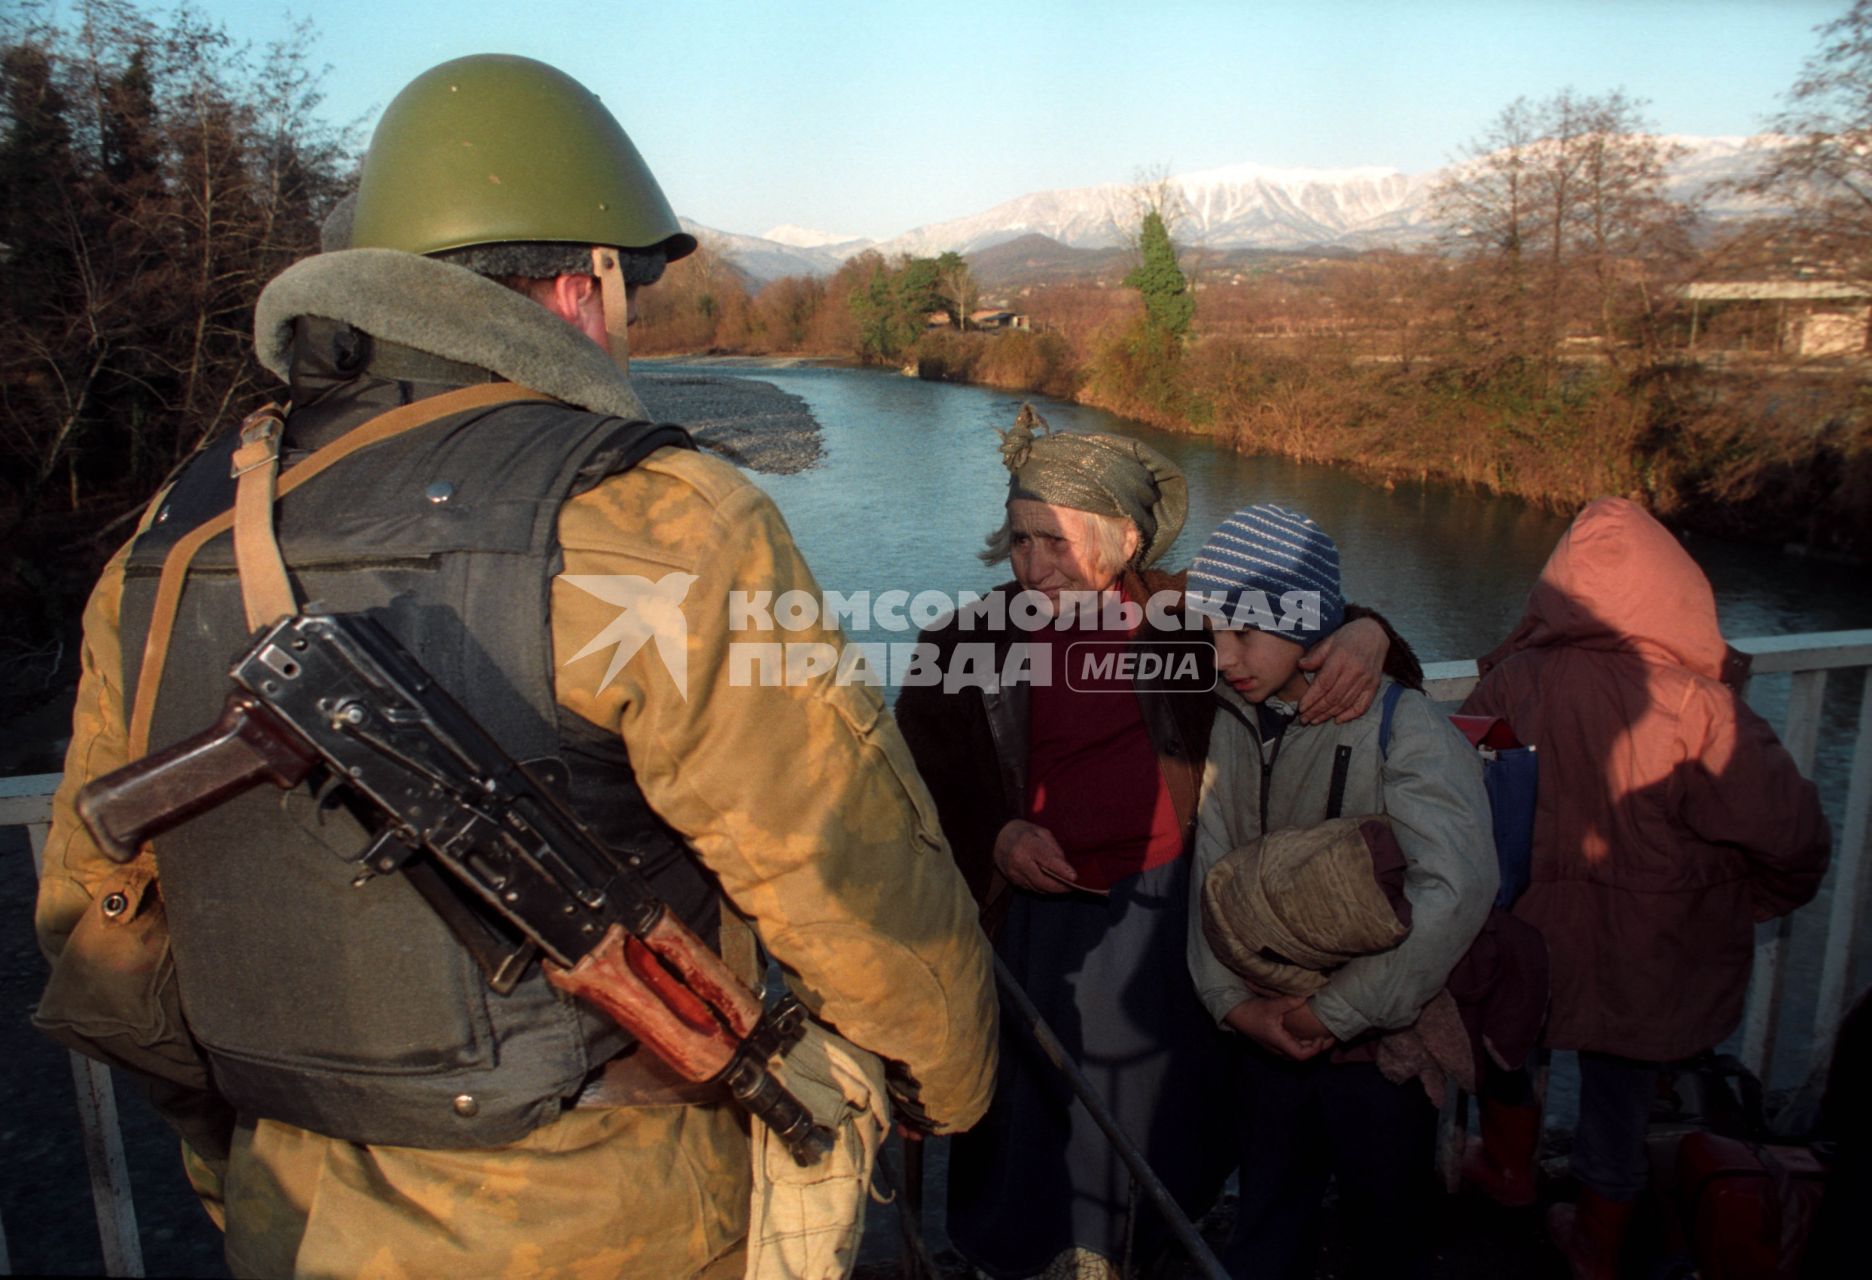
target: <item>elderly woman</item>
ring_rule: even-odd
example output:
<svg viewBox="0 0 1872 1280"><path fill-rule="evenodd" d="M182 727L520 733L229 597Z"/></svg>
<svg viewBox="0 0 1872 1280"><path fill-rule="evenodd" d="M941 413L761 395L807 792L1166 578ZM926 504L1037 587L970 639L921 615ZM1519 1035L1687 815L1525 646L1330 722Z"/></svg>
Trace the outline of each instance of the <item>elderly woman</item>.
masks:
<svg viewBox="0 0 1872 1280"><path fill-rule="evenodd" d="M958 862L995 935L997 950L1185 1210L1201 1213L1226 1175L1230 1144L1217 1029L1196 998L1184 963L1190 844L1213 706L1208 688L1146 675L1151 665L1067 671L1076 645L1174 658L1204 634L1163 625L1180 621L1182 577L1150 570L1177 538L1188 506L1182 473L1156 450L1120 435L1036 434L1039 418L1026 408L1001 449L1010 476L1005 523L990 536L986 560L1010 559L1017 580L924 633L946 671L987 669L980 649L962 662L965 646L992 646L994 672L1030 671L1031 680L905 687L896 711ZM1128 1261L1148 1262L1169 1240L1153 1209L1131 1197L1127 1170L1022 1030L1008 1029L995 1099L987 1119L952 1146L948 1218L950 1238L975 1266L993 1277L1111 1274ZM1311 720L1356 715L1369 705L1388 643L1381 623L1355 621L1309 657L1321 674L1300 712ZM1076 593L1119 593L1135 606L1158 605L1134 620L1118 613L1021 629L1015 591L1035 592L1068 611ZM1032 646L1027 662L1008 661L1017 643Z"/></svg>

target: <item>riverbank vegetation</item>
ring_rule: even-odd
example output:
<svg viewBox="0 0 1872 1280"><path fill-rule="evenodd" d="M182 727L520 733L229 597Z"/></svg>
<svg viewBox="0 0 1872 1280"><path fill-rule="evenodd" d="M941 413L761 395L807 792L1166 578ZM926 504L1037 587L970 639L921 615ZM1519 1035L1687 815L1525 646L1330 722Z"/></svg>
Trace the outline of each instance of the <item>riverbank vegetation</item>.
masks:
<svg viewBox="0 0 1872 1280"><path fill-rule="evenodd" d="M1872 420L1863 358L1798 358L1763 352L1688 349L1689 309L1672 301L1639 318L1661 332L1651 352L1634 346L1608 355L1596 339L1561 336L1549 352L1516 350L1479 331L1476 269L1436 255L1370 254L1355 260L1289 260L1244 283L1197 281L1195 325L1189 341L1176 345L1146 324L1140 299L1116 289L1076 286L1037 289L1018 301L1031 329L972 333L938 326L888 352L865 354L840 308L847 279L822 284L816 308L792 314L797 338L776 340L759 324L775 293L774 284L733 306L747 327L672 344L651 327L637 350L812 354L900 366L926 378L969 382L1075 400L1169 429L1203 433L1240 450L1361 469L1383 479L1445 479L1567 510L1605 493L1633 496L1669 520L1711 533L1863 557L1872 554ZM1752 332L1756 320L1738 314L1702 342L1774 342ZM840 274L886 274L882 264L860 264Z"/></svg>
<svg viewBox="0 0 1872 1280"><path fill-rule="evenodd" d="M1751 227L1720 240L1693 240L1687 212L1649 196L1619 247L1600 229L1530 249L1543 226L1502 227L1491 245L1348 256L1272 255L1247 271L1195 271L1183 297L1195 306L1183 333L1153 317L1137 271L1132 281L1031 286L1006 301L1029 327L971 332L941 321L915 332L907 305L888 341L863 320L918 263L861 255L827 281L779 280L753 293L725 273L676 265L635 345L640 352L806 353L899 367L925 378L970 382L1076 400L1173 430L1200 432L1242 450L1359 468L1382 478L1449 479L1565 511L1606 493L1637 497L1666 519L1710 532L1863 557L1872 554L1872 408L1864 353L1800 356L1774 307L1728 306L1708 315L1681 295L1693 279L1760 279L1804 260L1810 273L1857 278L1858 265L1825 240L1784 225ZM719 323L698 323L711 307Z"/></svg>

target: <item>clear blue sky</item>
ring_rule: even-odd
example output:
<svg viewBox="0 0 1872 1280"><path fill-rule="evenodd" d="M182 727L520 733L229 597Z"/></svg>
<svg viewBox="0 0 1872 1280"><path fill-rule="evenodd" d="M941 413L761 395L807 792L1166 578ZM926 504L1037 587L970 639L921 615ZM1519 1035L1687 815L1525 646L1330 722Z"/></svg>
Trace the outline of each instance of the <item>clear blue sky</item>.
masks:
<svg viewBox="0 0 1872 1280"><path fill-rule="evenodd" d="M1812 28L1845 10L1848 0L1086 0L756 2L579 3L562 0L321 0L312 8L320 33L314 61L330 62L328 111L333 119L374 118L404 82L433 63L471 52L516 52L558 64L599 92L630 132L680 213L720 229L756 234L780 222L883 238L922 224L975 213L1028 191L1129 181L1146 170L1181 172L1238 163L1330 167L1375 164L1416 172L1443 165L1514 96L1540 97L1568 85L1590 94L1618 88L1650 101L1649 116L1663 132L1709 135L1759 132L1817 41ZM239 37L265 42L287 31L289 6L249 0L195 0Z"/></svg>

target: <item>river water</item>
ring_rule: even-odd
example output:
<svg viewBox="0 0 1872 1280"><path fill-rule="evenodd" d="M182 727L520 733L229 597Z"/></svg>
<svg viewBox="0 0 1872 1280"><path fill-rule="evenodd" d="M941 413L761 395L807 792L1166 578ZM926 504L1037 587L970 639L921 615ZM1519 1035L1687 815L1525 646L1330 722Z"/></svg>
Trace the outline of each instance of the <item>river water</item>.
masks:
<svg viewBox="0 0 1872 1280"><path fill-rule="evenodd" d="M657 362L644 372L750 376L803 397L822 427L825 456L818 465L798 474L759 477L784 514L824 589L848 592L982 591L1012 575L977 559L984 535L999 523L1006 483L994 431L1011 426L1023 396L987 388L917 381L888 372L827 368L687 367ZM1197 437L1163 432L1096 409L1034 397L1035 405L1056 429L1119 432L1144 440L1174 460L1189 476L1191 512L1184 531L1163 565L1183 568L1221 518L1247 502L1274 501L1309 513L1336 539L1341 549L1346 597L1384 612L1425 662L1475 657L1493 647L1519 618L1529 588L1568 520L1522 502L1445 484L1369 483L1349 471L1235 453ZM1872 627L1872 602L1864 569L1788 555L1774 549L1692 537L1685 545L1712 581L1724 634L1734 638ZM1788 997L1775 1084L1798 1084L1818 976L1830 885L1801 916L1789 963ZM1861 687L1858 674L1831 679L1816 771L1836 833L1840 826ZM1779 728L1786 709L1787 676L1755 679L1750 703ZM1858 973L1868 974L1872 942L1861 930ZM855 630L856 640L902 641L904 634Z"/></svg>
<svg viewBox="0 0 1872 1280"><path fill-rule="evenodd" d="M989 388L925 382L879 371L802 367L778 368L690 367L656 362L650 377L673 373L745 374L804 397L823 428L823 462L798 474L759 478L781 508L824 588L842 591L982 590L1012 575L976 559L984 535L999 522L1006 483L994 433L1011 425L1023 397ZM1373 485L1349 471L1239 454L1198 437L1168 433L1092 408L1036 398L1035 404L1056 429L1120 432L1146 441L1173 459L1190 477L1191 509L1185 530L1162 564L1182 568L1221 518L1247 502L1272 501L1306 511L1340 543L1347 599L1383 610L1427 662L1476 656L1494 646L1518 618L1528 589L1567 520L1521 502L1444 484ZM1789 556L1776 550L1693 538L1686 545L1713 581L1725 634L1735 637L1872 626L1872 605L1861 569Z"/></svg>

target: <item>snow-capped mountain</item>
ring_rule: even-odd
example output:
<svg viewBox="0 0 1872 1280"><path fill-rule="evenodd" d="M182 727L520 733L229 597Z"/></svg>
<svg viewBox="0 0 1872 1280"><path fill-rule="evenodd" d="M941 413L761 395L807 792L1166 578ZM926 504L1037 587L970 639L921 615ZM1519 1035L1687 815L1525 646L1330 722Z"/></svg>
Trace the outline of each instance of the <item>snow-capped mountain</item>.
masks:
<svg viewBox="0 0 1872 1280"><path fill-rule="evenodd" d="M1281 248L1352 243L1359 239L1395 239L1424 222L1424 198L1437 175L1407 176L1393 169L1367 168L1340 170L1277 169L1253 164L1186 174L1167 180L1176 211L1179 241L1215 248ZM1123 245L1134 232L1141 210L1139 190L1132 184L1110 184L1098 187L1040 192L1018 198L971 217L919 228L876 246L883 253L933 254L948 248L970 253L1027 234L1040 234L1072 247L1095 248Z"/></svg>
<svg viewBox="0 0 1872 1280"><path fill-rule="evenodd" d="M847 246L867 247L876 242L866 238L826 232L790 224L784 224L769 229L761 234L760 238L795 248L821 248L842 250Z"/></svg>
<svg viewBox="0 0 1872 1280"><path fill-rule="evenodd" d="M1768 202L1758 197L1749 197L1718 189L1725 183L1749 176L1763 166L1767 153L1789 140L1771 135L1704 137L1668 135L1659 138L1660 142L1683 148L1683 155L1671 166L1666 193L1679 200L1702 199L1706 216L1715 219L1761 215L1771 209Z"/></svg>
<svg viewBox="0 0 1872 1280"><path fill-rule="evenodd" d="M1411 175L1389 168L1313 169L1279 168L1245 164L1181 175L1167 181L1178 215L1175 235L1184 244L1216 249L1291 249L1328 246L1358 248L1423 242L1436 232L1429 213L1430 194L1449 168ZM1123 244L1140 217L1139 193L1134 185L1114 185L1033 193L965 218L918 228L876 246L885 255L904 252L926 255L950 249L968 253L1028 234L1040 234L1072 247L1095 248ZM1719 183L1745 175L1759 164L1759 149L1771 139L1668 137L1659 140L1684 149L1671 167L1667 188L1678 199L1704 195ZM1760 206L1733 196L1721 196L1709 211L1715 218L1760 211Z"/></svg>
<svg viewBox="0 0 1872 1280"><path fill-rule="evenodd" d="M788 276L826 276L832 274L849 257L874 243L864 239L836 241L814 245L799 245L767 237L744 235L715 229L686 218L678 218L682 227L728 260L756 283Z"/></svg>
<svg viewBox="0 0 1872 1280"><path fill-rule="evenodd" d="M1175 235L1182 245L1215 249L1364 248L1423 244L1437 232L1430 216L1430 194L1449 168L1414 175L1383 167L1329 169L1281 168L1244 164L1180 175L1166 181L1177 212ZM1105 248L1126 244L1142 212L1135 184L1107 185L1029 193L972 216L919 227L883 242L844 240L794 226L777 227L764 238L715 233L732 259L757 280L798 273L827 274L853 254L872 247L889 257L901 253L930 256L949 250L971 253L1032 234L1075 248ZM1753 172L1773 138L1670 136L1659 140L1683 149L1670 168L1668 192L1676 198L1707 197L1718 185ZM1717 194L1705 208L1716 219L1764 212L1761 204L1732 194Z"/></svg>

